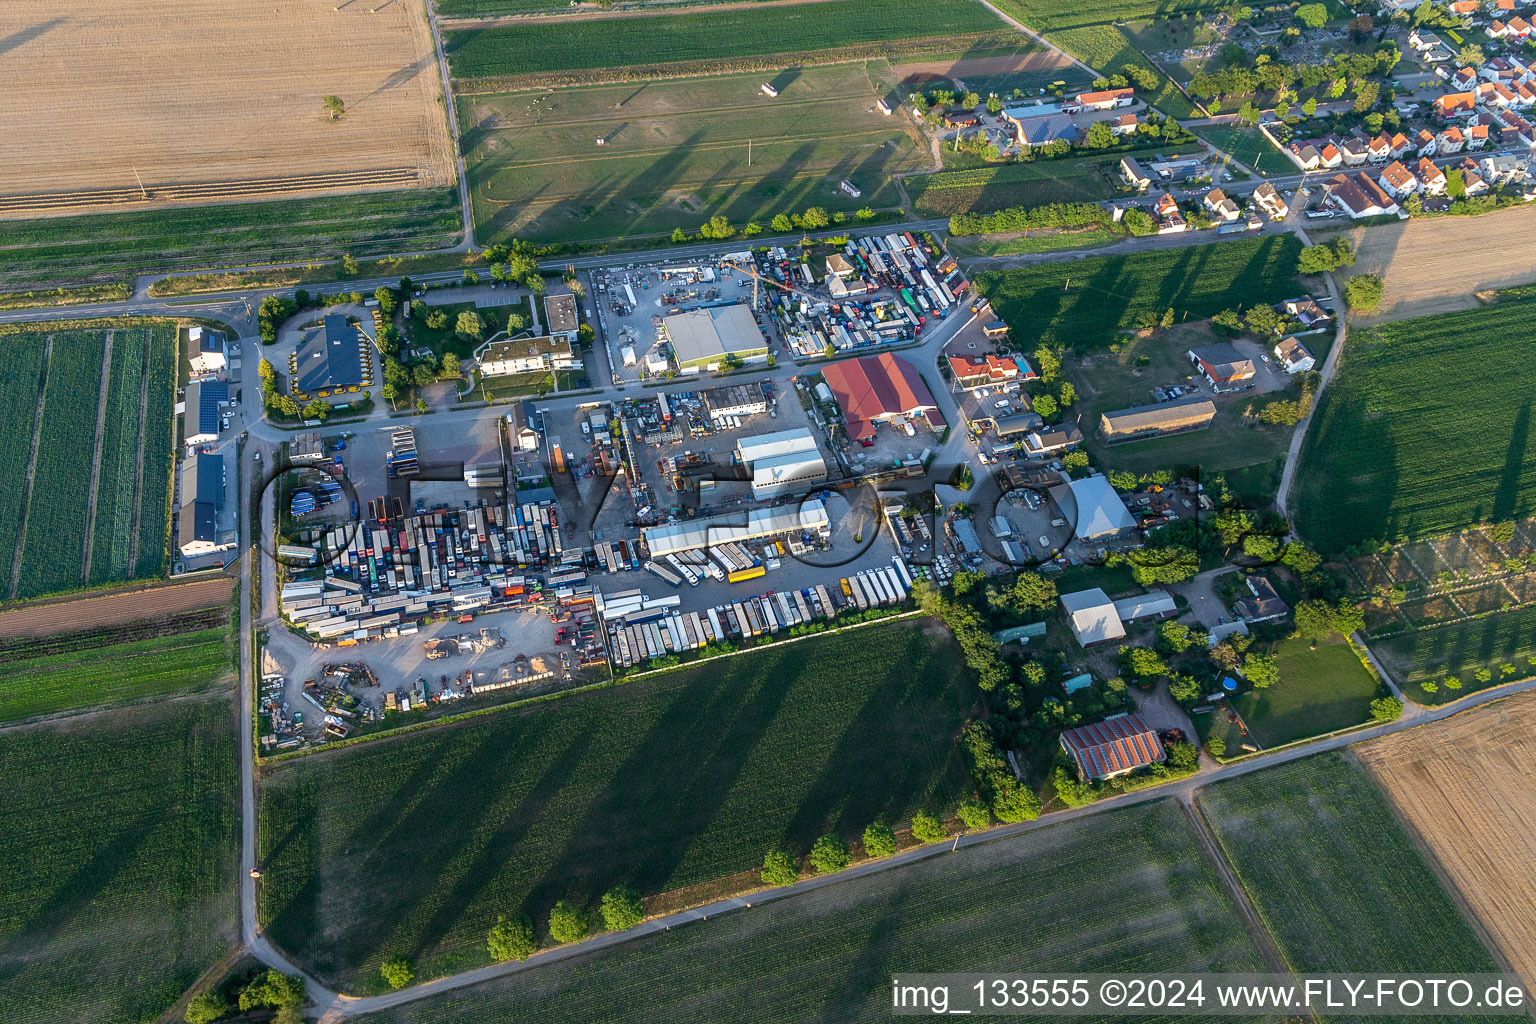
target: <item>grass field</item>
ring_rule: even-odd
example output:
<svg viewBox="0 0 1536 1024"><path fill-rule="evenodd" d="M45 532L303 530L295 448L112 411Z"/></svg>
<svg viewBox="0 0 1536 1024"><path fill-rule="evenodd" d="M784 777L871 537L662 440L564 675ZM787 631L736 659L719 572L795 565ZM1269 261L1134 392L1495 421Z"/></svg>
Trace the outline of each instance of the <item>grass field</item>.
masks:
<svg viewBox="0 0 1536 1024"><path fill-rule="evenodd" d="M1442 704L1489 686L1536 673L1528 659L1536 655L1536 606L1526 606L1466 621L1414 630L1369 643L1372 649L1383 660L1388 671L1414 700L1423 704ZM1442 685L1446 676L1454 676L1462 682L1460 690L1451 690ZM1422 689L1423 682L1436 682L1437 690L1432 693ZM1479 680L1476 674L1479 669L1489 670L1489 680ZM1502 671L1504 665L1514 666L1514 673Z"/></svg>
<svg viewBox="0 0 1536 1024"><path fill-rule="evenodd" d="M1047 229L1007 238L991 237L972 240L952 240L949 245L950 251L959 255L991 257L1098 247L1124 240L1124 236L1103 226L1093 226L1085 229L1061 230Z"/></svg>
<svg viewBox="0 0 1536 1024"><path fill-rule="evenodd" d="M236 924L237 752L233 710L228 702L195 700L113 712L89 721L0 732L0 763L7 765L6 798L0 802L0 1015L8 1024L51 1024L58 1021L152 1022L239 937Z"/></svg>
<svg viewBox="0 0 1536 1024"><path fill-rule="evenodd" d="M176 370L175 327L159 324L121 329L51 332L32 331L4 337L0 351L17 366L4 428L7 454L0 464L0 488L15 498L0 521L0 536L13 536L25 508L26 533L14 549L20 560L14 597L23 598L119 579L155 577L164 570L174 430L173 409ZM43 410L35 473L28 493L25 473L36 421L38 382L46 352L50 352L42 385ZM100 454L89 579L82 580L90 504L92 458L99 444ZM0 559L0 592L9 592L13 562ZM107 335L113 339L105 396L100 391ZM101 438L97 437L98 403L104 398Z"/></svg>
<svg viewBox="0 0 1536 1024"><path fill-rule="evenodd" d="M1293 292L1299 240L1287 234L1118 256L1110 256L978 274L975 279L977 289L1012 328L1013 338L1030 352L1041 342L1052 346L1090 348L1106 344L1141 311L1175 309L1177 321L1205 319L1226 308L1277 302Z"/></svg>
<svg viewBox="0 0 1536 1024"><path fill-rule="evenodd" d="M0 222L0 288L16 289L119 278L138 273L263 262L299 261L317 256L334 257L345 252L360 256L453 245L462 229L455 190L440 188L309 199Z"/></svg>
<svg viewBox="0 0 1536 1024"><path fill-rule="evenodd" d="M886 61L801 68L778 76L780 95L771 100L759 91L763 75L724 75L616 85L463 96L458 101L478 237L488 241L514 237L545 241L602 239L683 229L692 232L718 213L740 228L754 219L766 229L773 216L819 206L835 212L902 205L892 174L932 167L927 145L911 122L877 113L875 102L896 88ZM845 178L864 192L856 199L838 188Z"/></svg>
<svg viewBox="0 0 1536 1024"><path fill-rule="evenodd" d="M1494 962L1372 782L1347 754L1327 752L1205 787L1198 798L1239 878L1291 969L1298 972L1495 972Z"/></svg>
<svg viewBox="0 0 1536 1024"><path fill-rule="evenodd" d="M1266 689L1244 691L1233 703L1262 748L1272 748L1300 739L1355 725L1370 720L1370 702L1378 696L1379 686L1346 642L1333 639L1318 642L1316 651L1305 640L1289 639L1280 642L1274 651L1280 673L1280 681Z"/></svg>
<svg viewBox="0 0 1536 1024"><path fill-rule="evenodd" d="M645 1018L682 1024L890 1020L890 976L913 971L1261 971L1262 961L1239 923L1219 880L1191 836L1187 820L1173 802L1155 802L1046 828L1017 837L651 936L576 964L552 964L452 995L359 1019L362 1024L481 1024L524 1017L559 1024L633 1021L640 1006ZM1105 880L1112 880L1113 898L1105 898Z"/></svg>
<svg viewBox="0 0 1536 1024"><path fill-rule="evenodd" d="M226 624L197 629L210 619L203 612L141 627L58 635L38 641L0 641L0 722L11 722L54 713L205 689L231 678L230 632ZM222 610L214 609L214 621Z"/></svg>
<svg viewBox="0 0 1536 1024"><path fill-rule="evenodd" d="M1033 206L1056 202L1092 202L1112 197L1123 190L1117 178L1118 157L1098 156L1074 157L955 170L912 176L905 181L916 211L927 216L951 216L958 213L990 212L1012 206Z"/></svg>
<svg viewBox="0 0 1536 1024"><path fill-rule="evenodd" d="M1124 72L1128 66L1137 65L1154 71L1160 79L1158 91L1142 98L1165 113L1181 120L1199 116L1199 111L1194 105L1145 54L1138 50L1118 27L1108 24L1093 24L1052 30L1048 34L1048 40L1108 76ZM999 7L1028 24L1028 18L1019 14L1012 0L1003 0Z"/></svg>
<svg viewBox="0 0 1536 1024"><path fill-rule="evenodd" d="M1230 155L1238 162L1252 169L1257 164L1258 173L1265 176L1277 173L1289 173L1291 166L1285 156L1268 141L1257 127L1222 124L1205 126L1193 130L1195 134Z"/></svg>
<svg viewBox="0 0 1536 1024"><path fill-rule="evenodd" d="M1522 518L1536 512L1536 459L1532 459L1532 395L1536 388L1536 369L1524 356L1536 303L1503 302L1477 309L1403 321L1352 332L1337 377L1324 396L1303 447L1296 486L1297 528L1322 550L1332 552L1360 543L1438 535L1481 522ZM1478 397L1476 416L1454 415L1451 405L1459 395Z"/></svg>
<svg viewBox="0 0 1536 1024"><path fill-rule="evenodd" d="M590 20L534 23L446 32L444 47L455 79L501 77L633 65L656 65L707 61L720 62L875 43L1000 30L1003 25L981 5L962 0L827 0L823 2L726 11L693 11L659 17L627 18L622 16Z"/></svg>
<svg viewBox="0 0 1536 1024"><path fill-rule="evenodd" d="M809 641L583 696L564 698L474 722L278 766L264 779L260 814L260 921L273 940L321 973L352 989L374 985L382 957L403 954L416 961L419 978L459 970L484 961L484 933L499 913L526 911L539 919L557 899L572 893L591 900L616 883L629 882L648 895L717 880L760 864L765 849L782 843L799 853L829 829L853 837L878 815L900 822L922 805L948 806L965 778L953 740L969 700L967 673L950 641L906 621Z"/></svg>
<svg viewBox="0 0 1536 1024"><path fill-rule="evenodd" d="M1221 5L1204 0L1090 0L1084 3L1067 0L1003 0L996 5L1031 28L1043 32L1074 27L1096 25L1214 9Z"/></svg>

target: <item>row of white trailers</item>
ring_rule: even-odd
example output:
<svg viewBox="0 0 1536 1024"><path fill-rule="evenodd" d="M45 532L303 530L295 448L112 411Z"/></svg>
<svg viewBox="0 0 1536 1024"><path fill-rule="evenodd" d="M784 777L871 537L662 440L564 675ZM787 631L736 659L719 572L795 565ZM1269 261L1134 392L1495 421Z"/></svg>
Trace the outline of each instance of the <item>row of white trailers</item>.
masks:
<svg viewBox="0 0 1536 1024"><path fill-rule="evenodd" d="M911 590L912 576L898 557L891 566L863 571L840 581L845 597L821 585L794 591L780 591L725 603L699 612L681 611L676 595L652 600L635 591L614 595L604 602L603 613L615 665L626 668L673 653L702 648L705 644L767 635L818 619L831 619L846 607L869 608L904 603Z"/></svg>

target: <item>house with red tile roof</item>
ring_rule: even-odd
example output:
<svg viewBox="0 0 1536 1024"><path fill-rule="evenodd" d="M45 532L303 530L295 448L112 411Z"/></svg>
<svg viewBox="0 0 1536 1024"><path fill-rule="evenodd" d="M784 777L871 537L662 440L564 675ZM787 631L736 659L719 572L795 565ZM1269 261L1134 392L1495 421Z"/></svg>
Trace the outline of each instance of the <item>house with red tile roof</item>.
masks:
<svg viewBox="0 0 1536 1024"><path fill-rule="evenodd" d="M1123 775L1165 760L1166 752L1157 733L1137 713L1120 713L1100 722L1065 730L1060 737L1061 747L1071 759L1080 779L1084 781L1097 781Z"/></svg>
<svg viewBox="0 0 1536 1024"><path fill-rule="evenodd" d="M955 383L966 390L1037 378L1036 374L1026 361L1014 356L1000 356L989 353L983 356L967 354L947 356L947 360Z"/></svg>

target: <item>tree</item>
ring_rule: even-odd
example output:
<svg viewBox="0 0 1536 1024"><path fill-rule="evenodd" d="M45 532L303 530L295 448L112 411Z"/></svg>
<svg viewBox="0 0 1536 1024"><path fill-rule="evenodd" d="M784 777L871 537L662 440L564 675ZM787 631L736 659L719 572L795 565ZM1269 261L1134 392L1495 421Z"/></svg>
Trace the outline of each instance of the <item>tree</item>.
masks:
<svg viewBox="0 0 1536 1024"><path fill-rule="evenodd" d="M671 236L671 242L678 244L687 242L687 235L681 227L676 227Z"/></svg>
<svg viewBox="0 0 1536 1024"><path fill-rule="evenodd" d="M1171 619L1159 624L1155 644L1156 650L1162 653L1182 653L1194 645L1194 631L1186 624Z"/></svg>
<svg viewBox="0 0 1536 1024"><path fill-rule="evenodd" d="M194 997L189 1003L184 1013L184 1021L188 1024L211 1024L229 1012L232 1007L214 990L207 990Z"/></svg>
<svg viewBox="0 0 1536 1024"><path fill-rule="evenodd" d="M508 917L502 914L488 933L487 950L492 959L499 962L524 960L537 950L538 943L532 922L527 916Z"/></svg>
<svg viewBox="0 0 1536 1024"><path fill-rule="evenodd" d="M820 207L811 207L806 210L801 220L806 230L816 230L824 228L831 222L826 210Z"/></svg>
<svg viewBox="0 0 1536 1024"><path fill-rule="evenodd" d="M411 382L418 387L424 387L434 382L436 378L436 372L433 366L427 361L413 366L411 370Z"/></svg>
<svg viewBox="0 0 1536 1024"><path fill-rule="evenodd" d="M374 296L379 305L381 313L387 317L392 316L398 305L398 297L394 290L387 286L381 286L376 289Z"/></svg>
<svg viewBox="0 0 1536 1024"><path fill-rule="evenodd" d="M589 927L587 915L579 905L570 900L562 899L555 904L549 914L549 932L552 939L561 944L576 942L586 937Z"/></svg>
<svg viewBox="0 0 1536 1024"><path fill-rule="evenodd" d="M425 413L429 408L428 404L424 398L418 398L415 403L415 407L418 412Z"/></svg>
<svg viewBox="0 0 1536 1024"><path fill-rule="evenodd" d="M1313 29L1323 28L1328 19L1326 7L1320 3L1310 3L1299 6L1294 13L1295 20L1306 28Z"/></svg>
<svg viewBox="0 0 1536 1024"><path fill-rule="evenodd" d="M968 830L976 831L988 828L991 823L991 815L986 805L975 800L961 802L957 808L956 814Z"/></svg>
<svg viewBox="0 0 1536 1024"><path fill-rule="evenodd" d="M345 112L345 105L343 101L339 96L332 95L328 95L323 98L323 106L328 115L330 120L336 120L343 116Z"/></svg>
<svg viewBox="0 0 1536 1024"><path fill-rule="evenodd" d="M317 398L312 400L303 407L302 414L306 420L327 420L333 409L329 403L322 399Z"/></svg>
<svg viewBox="0 0 1536 1024"><path fill-rule="evenodd" d="M1048 385L1055 382L1058 378L1062 370L1062 362L1059 356L1049 348L1040 347L1033 354L1042 382Z"/></svg>
<svg viewBox="0 0 1536 1024"><path fill-rule="evenodd" d="M994 93L988 97L986 104L986 108L989 114L996 116L1001 112L1003 105L1003 100Z"/></svg>
<svg viewBox="0 0 1536 1024"><path fill-rule="evenodd" d="M926 811L918 811L913 817L911 825L912 834L920 843L929 844L942 841L947 838L947 830L943 822L935 815Z"/></svg>
<svg viewBox="0 0 1536 1024"><path fill-rule="evenodd" d="M1089 467L1089 457L1086 451L1078 450L1066 453L1062 459L1063 466L1074 479L1080 479L1087 475Z"/></svg>
<svg viewBox="0 0 1536 1024"><path fill-rule="evenodd" d="M392 989L397 990L407 987L414 978L414 971L409 960L398 956L385 959L381 966L380 972L385 981Z"/></svg>
<svg viewBox="0 0 1536 1024"><path fill-rule="evenodd" d="M269 969L265 974L254 980L241 991L238 998L238 1008L243 1011L258 1008L275 1008L285 1006L302 1006L306 995L306 983L302 977L286 975L275 969Z"/></svg>
<svg viewBox="0 0 1536 1024"><path fill-rule="evenodd" d="M1070 382L1063 382L1059 390L1059 403L1064 408L1072 406L1076 400L1075 386Z"/></svg>
<svg viewBox="0 0 1536 1024"><path fill-rule="evenodd" d="M1165 547L1137 549L1126 553L1125 559L1130 565L1133 578L1141 585L1181 583L1198 573L1198 558L1193 551L1181 545L1169 545Z"/></svg>
<svg viewBox="0 0 1536 1024"><path fill-rule="evenodd" d="M1403 703L1394 696L1385 696L1372 701L1370 705L1371 717L1378 722L1391 722L1401 717L1404 709Z"/></svg>
<svg viewBox="0 0 1536 1024"><path fill-rule="evenodd" d="M455 333L464 339L474 341L482 338L485 330L485 325L480 315L475 310L464 310L459 313L455 325Z"/></svg>
<svg viewBox="0 0 1536 1024"><path fill-rule="evenodd" d="M1466 198L1465 174L1461 168L1451 168L1446 173L1447 185L1447 196L1452 199Z"/></svg>
<svg viewBox="0 0 1536 1024"><path fill-rule="evenodd" d="M1107 122L1100 120L1090 124L1085 137L1085 144L1088 148L1097 149L1109 148L1114 142L1113 132Z"/></svg>
<svg viewBox="0 0 1536 1024"><path fill-rule="evenodd" d="M847 842L835 834L826 834L815 841L809 858L811 865L818 874L831 874L845 869L851 861L851 854Z"/></svg>
<svg viewBox="0 0 1536 1024"><path fill-rule="evenodd" d="M1167 754L1166 763L1171 770L1178 771L1192 771L1198 767L1198 749L1192 743L1179 741L1175 741L1166 745L1165 749Z"/></svg>
<svg viewBox="0 0 1536 1024"><path fill-rule="evenodd" d="M896 852L897 844L893 829L882 821L875 821L865 828L862 838L862 843L866 856L873 858L881 858L890 856Z"/></svg>
<svg viewBox="0 0 1536 1024"><path fill-rule="evenodd" d="M771 850L765 855L763 867L760 873L761 880L767 885L777 887L792 885L800 878L800 872L795 860L786 853L778 850Z"/></svg>
<svg viewBox="0 0 1536 1024"><path fill-rule="evenodd" d="M1059 411L1057 399L1047 393L1033 398L1034 411L1042 417L1048 419L1057 415Z"/></svg>
<svg viewBox="0 0 1536 1024"><path fill-rule="evenodd" d="M1354 113L1363 114L1371 109L1376 103L1379 97L1380 89L1379 83L1373 80L1367 80L1360 83L1356 92L1356 98L1353 105Z"/></svg>
<svg viewBox="0 0 1536 1024"><path fill-rule="evenodd" d="M426 315L426 323L428 327L437 330L441 330L447 326L448 316L447 312L441 309L432 309Z"/></svg>
<svg viewBox="0 0 1536 1024"><path fill-rule="evenodd" d="M1276 659L1271 655L1249 651L1241 665L1241 674L1257 689L1265 689L1279 681L1279 671Z"/></svg>
<svg viewBox="0 0 1536 1024"><path fill-rule="evenodd" d="M1374 275L1358 274L1349 279L1345 287L1346 304L1351 311L1363 314L1369 314L1377 309L1381 301L1384 287L1382 280Z"/></svg>
<svg viewBox="0 0 1536 1024"><path fill-rule="evenodd" d="M728 239L734 236L736 232L723 215L717 214L699 229L699 234L701 238L712 240L719 240Z"/></svg>
<svg viewBox="0 0 1536 1024"><path fill-rule="evenodd" d="M1280 541L1273 536L1262 534L1251 534L1243 538L1243 555L1258 559L1263 562L1273 562L1278 558L1281 548Z"/></svg>
<svg viewBox="0 0 1536 1024"><path fill-rule="evenodd" d="M442 375L448 377L459 377L461 374L461 362L460 358L456 353L450 352L446 352L442 357L441 371Z"/></svg>
<svg viewBox="0 0 1536 1024"><path fill-rule="evenodd" d="M1124 674L1142 681L1151 681L1167 673L1169 667L1152 648L1129 646L1121 649L1120 665Z"/></svg>
<svg viewBox="0 0 1536 1024"><path fill-rule="evenodd" d="M1218 736L1210 736L1206 742L1206 747L1213 757L1220 758L1226 753L1226 745L1224 740Z"/></svg>
<svg viewBox="0 0 1536 1024"><path fill-rule="evenodd" d="M1188 675L1178 675L1169 679L1169 691L1170 697L1180 704L1189 704L1198 700L1201 695L1201 687L1198 680Z"/></svg>
<svg viewBox="0 0 1536 1024"><path fill-rule="evenodd" d="M621 931L639 924L644 917L644 906L639 893L629 885L619 885L605 893L601 900L600 911L606 927L609 931Z"/></svg>
<svg viewBox="0 0 1536 1024"><path fill-rule="evenodd" d="M1466 44L1459 49L1456 59L1458 65L1462 67L1476 67L1485 62L1486 58L1482 47L1477 44Z"/></svg>
<svg viewBox="0 0 1536 1024"><path fill-rule="evenodd" d="M1302 105L1302 111L1308 118L1313 117L1316 113L1318 104L1315 98L1308 98Z"/></svg>
<svg viewBox="0 0 1536 1024"><path fill-rule="evenodd" d="M757 222L753 221L749 221L742 230L743 237L754 237L760 235L763 231L762 226Z"/></svg>
<svg viewBox="0 0 1536 1024"><path fill-rule="evenodd" d="M1038 573L1027 571L1020 572L1007 592L1006 599L1008 607L1020 614L1031 611L1048 611L1054 607L1058 598L1058 591L1055 583Z"/></svg>
<svg viewBox="0 0 1536 1024"><path fill-rule="evenodd" d="M786 215L781 213L775 216L771 222L771 229L778 233L787 233L793 230L793 224L790 218Z"/></svg>

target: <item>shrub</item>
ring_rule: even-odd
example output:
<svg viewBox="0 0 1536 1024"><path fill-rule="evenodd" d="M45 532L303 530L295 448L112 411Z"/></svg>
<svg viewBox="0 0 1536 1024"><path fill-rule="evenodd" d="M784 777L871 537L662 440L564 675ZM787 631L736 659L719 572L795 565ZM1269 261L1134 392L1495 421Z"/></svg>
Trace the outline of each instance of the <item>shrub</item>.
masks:
<svg viewBox="0 0 1536 1024"><path fill-rule="evenodd" d="M913 836L921 843L928 844L942 841L947 838L947 830L943 822L936 816L926 811L919 811L913 816L911 828Z"/></svg>
<svg viewBox="0 0 1536 1024"><path fill-rule="evenodd" d="M867 826L863 833L862 844L866 855L872 858L881 858L890 856L896 852L897 845L895 835L891 827L883 822L877 821Z"/></svg>
<svg viewBox="0 0 1536 1024"><path fill-rule="evenodd" d="M587 916L579 905L569 900L559 900L550 911L549 920L549 934L556 942L562 944L576 942L586 937L589 927Z"/></svg>
<svg viewBox="0 0 1536 1024"><path fill-rule="evenodd" d="M848 866L851 861L851 854L847 842L837 835L829 834L819 838L813 846L810 856L810 861L817 874L831 874L842 870Z"/></svg>
<svg viewBox="0 0 1536 1024"><path fill-rule="evenodd" d="M392 989L397 990L407 987L414 978L414 972L409 960L403 957L392 957L386 959L381 966L380 973Z"/></svg>
<svg viewBox="0 0 1536 1024"><path fill-rule="evenodd" d="M795 860L783 851L771 850L765 855L763 867L760 874L762 881L767 885L777 887L792 885L800 878L800 872Z"/></svg>
<svg viewBox="0 0 1536 1024"><path fill-rule="evenodd" d="M1370 709L1372 718L1379 722L1388 722L1396 720L1402 715L1404 707L1401 701L1392 696L1377 698L1371 702Z"/></svg>
<svg viewBox="0 0 1536 1024"><path fill-rule="evenodd" d="M229 1012L230 1006L216 991L210 990L199 994L190 1001L184 1013L185 1024L210 1024Z"/></svg>
<svg viewBox="0 0 1536 1024"><path fill-rule="evenodd" d="M1216 736L1207 738L1206 745L1207 750L1215 757L1222 757L1226 751L1226 746L1224 740Z"/></svg>
<svg viewBox="0 0 1536 1024"><path fill-rule="evenodd" d="M1351 311L1368 314L1378 309L1383 293L1383 283L1380 278L1372 275L1361 274L1350 278L1345 287L1345 296L1348 307Z"/></svg>
<svg viewBox="0 0 1536 1024"><path fill-rule="evenodd" d="M975 831L985 829L991 825L991 816L987 806L979 801L963 801L958 807L956 812L957 816L968 830Z"/></svg>
<svg viewBox="0 0 1536 1024"><path fill-rule="evenodd" d="M638 891L627 885L619 885L610 890L602 897L600 911L606 927L612 931L620 931L634 926L644 919L644 906Z"/></svg>
<svg viewBox="0 0 1536 1024"><path fill-rule="evenodd" d="M521 961L537 950L537 939L532 922L525 915L512 918L502 915L488 933L487 944L488 953L495 961Z"/></svg>

